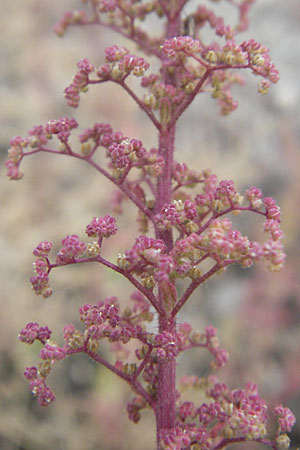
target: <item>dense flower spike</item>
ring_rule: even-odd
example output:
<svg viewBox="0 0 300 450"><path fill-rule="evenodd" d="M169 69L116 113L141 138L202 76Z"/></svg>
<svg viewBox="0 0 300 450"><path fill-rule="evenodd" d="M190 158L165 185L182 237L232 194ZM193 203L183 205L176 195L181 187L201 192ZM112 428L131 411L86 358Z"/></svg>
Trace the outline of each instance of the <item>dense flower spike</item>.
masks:
<svg viewBox="0 0 300 450"><path fill-rule="evenodd" d="M274 439L267 439L268 408L254 384L248 383L244 389L231 389L213 373L205 377L185 376L179 384L182 390L194 389L202 391L199 406L176 390L176 366L179 355L192 349L205 349L209 353L210 371L217 371L228 363L228 353L220 344L216 328L209 324L202 332L193 330L190 324L180 321L178 315L193 292L210 278L234 263L246 268L259 261L265 261L273 272L283 267L285 256L282 243L283 234L280 227L280 209L273 198L265 196L259 188L252 186L241 195L231 179L218 181L217 176L208 169L199 172L173 159L177 121L198 95L207 92L218 102L222 114L226 115L237 109L238 104L231 94L231 86L244 83L238 71L247 69L260 78L258 89L264 95L279 76L266 47L252 39L238 44L237 34L247 28L250 6L255 0L227 1L229 7L236 8L237 23L229 25L210 8L200 3L195 10L183 11L188 1L82 0L82 4L89 4L91 13L80 10L66 12L54 28L61 37L70 26L83 25L103 26L121 34L148 56L157 58L159 68L156 73L146 73L151 64L142 56L131 53L130 46L109 45L98 67L85 58L79 59L72 83L63 91L68 105L76 109L79 105L81 92L87 92L91 85L113 83L125 91L150 121L158 134L158 146L147 150L140 139L130 138L107 123L97 122L79 133L77 148L73 132L79 125L74 118L63 117L32 128L26 138L16 137L11 140L6 165L9 178L16 180L22 177L19 166L25 156L41 152L72 157L84 161L117 187L112 204L116 212L121 212L126 198L138 209L137 221L140 233L131 247L117 257L117 264L105 258L102 249L105 239L117 234L117 220L109 214L94 217L85 229L86 235L96 241L86 243L76 234L69 234L61 241L62 245L51 262L52 243L43 240L34 250L34 275L30 279L34 292L46 298L53 294L49 284L50 273L57 267L91 262L103 266L124 278L135 290L128 301L111 296L102 300L94 299L79 308L80 327L68 323L63 329L63 346L53 342L49 327L31 321L19 333L19 341L29 344L39 341L40 364L26 369L24 375L41 406L48 406L56 397L45 382L54 365L73 354L83 353L127 382L135 393L127 408L129 419L136 423L141 419L143 409L151 407L156 417L157 450L219 450L237 443L252 441L268 446L275 450L288 449L290 440L286 433L291 431L296 419L290 410L280 405L272 410L279 424ZM235 226L234 216L246 212L263 219L262 229L268 235L264 242L253 241ZM141 26L150 14L163 22L162 32L153 37ZM101 350L104 340L109 343L113 355L107 359ZM205 42L206 25L216 36L212 43ZM140 78L140 88L136 89L135 81L131 76ZM146 327L155 317L158 326ZM106 167L101 159L106 157Z"/></svg>

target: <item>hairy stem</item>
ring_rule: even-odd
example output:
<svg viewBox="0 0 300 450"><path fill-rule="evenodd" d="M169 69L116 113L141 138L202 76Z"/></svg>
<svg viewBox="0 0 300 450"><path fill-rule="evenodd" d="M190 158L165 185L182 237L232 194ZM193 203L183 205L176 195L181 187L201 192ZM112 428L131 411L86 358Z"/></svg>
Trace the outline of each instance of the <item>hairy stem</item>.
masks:
<svg viewBox="0 0 300 450"><path fill-rule="evenodd" d="M175 428L176 420L176 409L175 405L176 397L176 359L174 357L159 362L158 367L158 386L156 410L155 409L156 419L157 443L159 449L159 442L162 430L171 430ZM176 125L174 121L173 127L168 127L162 126L159 136L159 155L164 157L164 166L162 174L158 177L156 193L156 199L155 212L159 213L165 204L170 204L172 200L172 180L173 158L175 147L175 137ZM158 298L159 306L164 312L159 314L159 333L167 332L175 335L176 329L176 321L175 316L170 317L167 308L164 304L166 294L159 287ZM166 38L171 38L179 35L180 25L180 8L176 11L172 11L172 15L168 16L166 31ZM169 253L173 247L173 239L172 230L162 230L158 227L155 228L156 238L163 240ZM162 72L164 83L168 84L177 85L177 72L170 73L165 66ZM160 5L165 9L165 4L160 1ZM167 12L171 13L171 9Z"/></svg>

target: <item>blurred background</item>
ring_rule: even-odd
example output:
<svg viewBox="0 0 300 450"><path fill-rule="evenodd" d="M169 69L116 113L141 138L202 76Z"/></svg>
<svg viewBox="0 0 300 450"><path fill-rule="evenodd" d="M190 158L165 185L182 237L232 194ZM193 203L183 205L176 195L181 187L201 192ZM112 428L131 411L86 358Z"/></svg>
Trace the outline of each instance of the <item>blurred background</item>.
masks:
<svg viewBox="0 0 300 450"><path fill-rule="evenodd" d="M58 399L48 409L40 408L32 397L23 375L24 367L37 364L38 346L25 346L17 341L18 332L29 321L50 326L56 341L62 343L61 328L69 322L78 323L78 307L115 294L124 303L131 293L118 278L98 266L62 268L51 277L54 295L46 301L33 294L28 279L32 274L32 250L42 240L51 240L57 248L66 234L78 234L83 238L85 227L94 216L111 213L113 188L92 169L68 158L40 155L25 160L22 166L24 178L17 182L8 182L3 165L11 136L24 136L33 125L45 124L48 120L66 115L76 117L82 130L95 122L106 122L130 137L141 139L147 148L156 145L156 132L131 100L117 87L95 87L82 98L80 108L75 111L67 107L62 92L70 84L78 60L86 56L97 66L103 62L104 47L114 44L130 45L114 33L95 27L70 29L62 40L54 35L52 28L64 11L82 7L80 0L16 0L12 2L2 0L1 28L0 109L0 144L2 168L0 172L0 251L1 258L0 281L1 322L0 335L0 450L151 450L155 447L154 420L150 413L144 413L140 424L135 425L127 419L126 404L131 397L129 388L107 372L83 357L70 358L57 366L48 380ZM264 98L257 93L257 80L245 72L246 85L232 91L241 106L229 117L220 117L216 102L207 95L200 96L178 124L177 160L199 169L210 168L222 179L233 179L240 192L253 185L260 186L266 196L275 196L281 207L286 249L288 256L285 268L277 274L268 273L262 265L245 271L234 267L196 291L178 320L190 321L197 330L210 323L218 327L221 345L229 351L230 362L220 375L231 388L242 387L248 380L257 383L261 395L272 405L278 402L290 407L299 420L291 434L294 450L300 445L300 286L299 282L300 160L300 92L299 81L300 59L300 0L258 0L252 9L250 29L240 36L241 40L252 37L270 48L272 60L279 70L281 79ZM124 215L117 217L120 233L113 237L108 252L114 260L118 252L131 247L136 233L133 210L127 203ZM200 351L189 353L178 367L178 376L195 373L200 376L206 373L209 361ZM241 226L254 240L262 237L261 220L246 217ZM230 22L230 9L223 8ZM239 448L253 448L245 444Z"/></svg>

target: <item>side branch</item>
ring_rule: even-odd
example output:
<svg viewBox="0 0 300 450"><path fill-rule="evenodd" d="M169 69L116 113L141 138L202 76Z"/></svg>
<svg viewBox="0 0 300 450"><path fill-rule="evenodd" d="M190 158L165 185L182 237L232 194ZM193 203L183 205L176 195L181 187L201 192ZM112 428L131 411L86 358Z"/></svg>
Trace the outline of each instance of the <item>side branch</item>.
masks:
<svg viewBox="0 0 300 450"><path fill-rule="evenodd" d="M214 212L212 216L202 225L196 233L196 234L201 235L209 226L213 221L213 220L218 219L218 218L235 211L247 211L259 214L266 217L266 212L251 208L250 206L246 207L245 207L233 205L218 213Z"/></svg>
<svg viewBox="0 0 300 450"><path fill-rule="evenodd" d="M154 347L148 344L146 344L150 346L149 347L147 352L142 362L138 367L136 371L132 376L133 380L136 380L141 373L144 369L150 360L150 358L153 348Z"/></svg>
<svg viewBox="0 0 300 450"><path fill-rule="evenodd" d="M104 169L91 158L89 157L84 157L70 150L66 153L61 152L61 151L43 147L24 153L22 157L30 155L41 152L51 153L54 154L67 156L71 156L86 162L92 166L122 191L148 218L153 223L153 215L151 211L142 203L140 199L135 196L126 185L120 183L114 178ZM21 162L21 158L19 162Z"/></svg>
<svg viewBox="0 0 300 450"><path fill-rule="evenodd" d="M181 105L176 109L169 123L168 124L168 129L172 128L179 118L192 102L199 92L201 88L209 76L212 70L212 68L208 67L206 71L199 81L194 89L191 93L191 94L186 97L185 101L183 101Z"/></svg>
<svg viewBox="0 0 300 450"><path fill-rule="evenodd" d="M199 286L202 284L219 270L227 265L228 265L233 261L228 261L230 262L224 263L222 264L218 262L208 271L204 274L198 279L191 282L191 283L184 293L181 298L176 304L171 313L170 317L175 318L177 314L184 305L190 296L197 288Z"/></svg>
<svg viewBox="0 0 300 450"><path fill-rule="evenodd" d="M131 375L127 375L104 359L99 354L89 350L86 346L82 346L79 350L78 348L75 352L71 350L67 353L79 353L80 351L86 354L91 358L98 363L102 365L115 374L127 382L139 394L140 394L151 407L154 408L154 402L151 397L143 387L140 382L135 379L133 380Z"/></svg>
<svg viewBox="0 0 300 450"><path fill-rule="evenodd" d="M160 131L162 127L160 123L156 118L149 108L144 104L124 81L125 80L120 80L115 82L125 89L126 91L133 99L137 104L148 116L156 128Z"/></svg>
<svg viewBox="0 0 300 450"><path fill-rule="evenodd" d="M146 297L157 312L158 312L158 308L155 295L151 291L147 289L137 280L133 276L114 264L106 260L100 256L85 258L75 258L71 261L63 264L57 264L57 263L49 265L49 274L52 269L59 267L77 264L93 262L97 262L124 276L129 282L133 285Z"/></svg>
<svg viewBox="0 0 300 450"><path fill-rule="evenodd" d="M80 23L72 24L67 25L70 26L76 26L81 25L86 26L93 25L97 25L104 28L107 28L119 34L125 38L135 43L138 47L143 49L147 53L156 56L159 60L163 59L159 50L152 46L147 44L147 40L141 40L140 37L132 33L127 33L120 28L119 26L102 22L99 18L95 18L97 19L82 21Z"/></svg>
<svg viewBox="0 0 300 450"><path fill-rule="evenodd" d="M214 450L220 450L227 446L231 444L239 443L243 442L247 442L247 438L245 437L236 437L238 438L225 439L227 438L222 439L216 446L211 449ZM278 450L278 448L276 444L270 440L261 438L256 438L258 439L253 439L253 441L270 447L274 450Z"/></svg>
<svg viewBox="0 0 300 450"><path fill-rule="evenodd" d="M139 198L134 195L131 191L124 183L120 184L116 179L112 177L109 173L93 160L88 158L85 158L79 155L75 154L71 155L85 161L91 165L99 172L120 189L137 207L139 209L146 215L151 222L153 222L153 213L143 204Z"/></svg>
<svg viewBox="0 0 300 450"><path fill-rule="evenodd" d="M161 128L161 126L160 122L159 122L151 111L151 109L144 104L141 100L134 92L125 82L125 78L121 79L116 79L115 81L112 77L108 79L104 80L89 80L87 84L88 85L102 84L103 83L112 82L118 85L126 91L129 95L136 103L139 107L141 109L147 114L149 118L157 129L158 129L159 132Z"/></svg>
<svg viewBox="0 0 300 450"><path fill-rule="evenodd" d="M148 289L147 289L137 280L130 274L128 273L123 269L107 261L100 256L99 255L96 259L98 262L110 268L116 272L121 274L132 284L146 297L157 312L159 312L158 306L157 303L156 298L152 292Z"/></svg>

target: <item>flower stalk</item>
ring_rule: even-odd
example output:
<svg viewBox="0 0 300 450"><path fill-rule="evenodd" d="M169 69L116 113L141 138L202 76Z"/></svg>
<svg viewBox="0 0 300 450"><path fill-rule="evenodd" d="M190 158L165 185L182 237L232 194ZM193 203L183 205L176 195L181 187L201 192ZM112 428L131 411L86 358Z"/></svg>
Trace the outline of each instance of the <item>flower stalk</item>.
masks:
<svg viewBox="0 0 300 450"><path fill-rule="evenodd" d="M19 333L19 340L28 344L40 341L40 365L27 368L24 375L29 382L31 390L41 406L48 406L56 398L46 382L54 366L68 356L82 352L129 384L135 396L126 408L130 419L137 424L144 408L151 408L155 416L157 450L216 450L249 440L280 450L289 448L289 433L296 419L289 409L279 405L272 412L278 419L278 430L273 438L267 438L268 409L253 383L231 391L214 373L203 379L187 376L176 386L177 356L191 348L206 349L212 357L211 370L215 372L227 363L229 353L220 346L216 328L209 324L203 332L193 330L189 323L180 323L178 315L194 291L216 274L235 264L247 268L258 262L265 262L271 271L280 271L285 259L280 224L280 210L274 199L263 195L261 190L253 186L240 195L232 180L220 180L208 169L197 171L174 159L178 120L198 95L209 93L217 102L223 115L231 114L238 107L230 92L231 85L242 82L238 71L249 70L261 79L258 91L263 94L280 78L270 58L268 49L252 39L238 44L236 38L238 32L246 29L251 0L229 3L238 10L239 19L234 27L225 24L225 20L201 3L186 17L183 10L189 0L157 0L137 2L133 0L85 0L91 7L91 17L84 11L66 12L54 29L61 37L70 26L86 26L93 24L112 29L139 46L140 50L157 58L160 65L158 72L147 74L151 64L143 57L132 54L127 48L113 45L105 49L104 62L97 69L86 57L80 60L71 84L64 91L69 107L78 108L81 94L109 83L118 84L146 115L158 137L157 148L146 149L141 141L127 136L105 123L96 123L81 132L78 139L80 152L70 142L71 133L79 126L75 119L66 117L33 127L25 138L15 137L10 142L9 157L6 163L9 179L21 179L20 165L24 158L38 152L76 158L88 164L119 189L115 207L121 211L123 200L131 201L137 209L137 221L141 231L130 248L110 262L101 255L107 239L119 232L116 218L108 214L93 218L86 228L87 237L83 240L77 235L66 235L52 260L52 243L43 240L34 250L34 274L30 279L33 291L47 299L51 296L50 278L53 269L84 263L98 263L101 268L114 271L127 280L135 290L130 297L130 306L113 296L81 307L79 311L82 329L69 324L63 328L63 346L51 340L51 330L34 322L27 324ZM249 211L264 220L263 228L267 236L264 242L252 241L234 226L228 215ZM157 21L164 20L162 36L151 36L139 26L151 14L156 14ZM180 388L200 388L208 401L199 405L181 399ZM101 353L100 342L109 341L116 356L114 363L108 362ZM206 43L201 30L206 25L214 31L219 42ZM139 78L145 95L139 96L130 85L132 77ZM94 158L99 149L105 149L107 164L97 163ZM150 331L148 325L156 317L158 324L157 333ZM135 340L136 348L130 359L127 343ZM183 279L189 282L179 298L178 289Z"/></svg>

